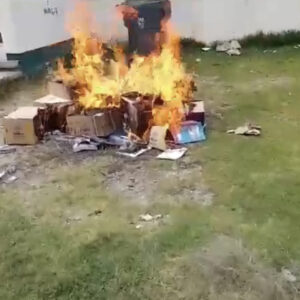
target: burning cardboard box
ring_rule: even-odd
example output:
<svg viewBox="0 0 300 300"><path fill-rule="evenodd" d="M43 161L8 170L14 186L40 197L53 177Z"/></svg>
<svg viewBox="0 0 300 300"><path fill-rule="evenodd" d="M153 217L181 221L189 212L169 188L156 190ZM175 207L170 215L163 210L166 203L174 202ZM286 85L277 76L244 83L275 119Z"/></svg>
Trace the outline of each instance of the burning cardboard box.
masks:
<svg viewBox="0 0 300 300"><path fill-rule="evenodd" d="M63 99L72 100L72 92L70 87L65 86L63 82L58 80L52 80L48 82L48 91L50 95L56 96Z"/></svg>
<svg viewBox="0 0 300 300"><path fill-rule="evenodd" d="M4 128L4 138L6 143L10 145L12 144L21 145L32 145L37 143L42 138L44 133L43 120L44 110L38 107L20 107L15 111L4 118L3 124Z"/></svg>
<svg viewBox="0 0 300 300"><path fill-rule="evenodd" d="M139 95L135 93L131 93L131 97L128 95L122 97L121 106L125 116L125 122L129 130L140 137L143 137L143 135L149 127L149 122L153 119L152 110L152 101Z"/></svg>
<svg viewBox="0 0 300 300"><path fill-rule="evenodd" d="M35 104L40 107L54 106L65 105L71 105L73 102L71 100L57 96L53 95L54 94L50 94L48 95L47 95L34 101Z"/></svg>
<svg viewBox="0 0 300 300"><path fill-rule="evenodd" d="M205 114L204 101L190 101L192 102L188 103L188 108L186 114L186 120L189 121L193 121L200 122L204 127L205 123Z"/></svg>
<svg viewBox="0 0 300 300"><path fill-rule="evenodd" d="M93 117L94 125L96 136L101 137L106 137L113 133L115 131L113 123L112 124L111 113L109 112L102 112L95 114Z"/></svg>
<svg viewBox="0 0 300 300"><path fill-rule="evenodd" d="M112 109L108 109L108 113L109 113L113 129L115 132L123 130L123 115L120 109L118 108L110 108Z"/></svg>
<svg viewBox="0 0 300 300"><path fill-rule="evenodd" d="M133 98L131 98L123 96L122 99L121 106L122 104L122 109L125 115L125 122L131 132L137 134L138 125L140 116L139 117L140 112L139 107L138 108L139 104L138 96Z"/></svg>
<svg viewBox="0 0 300 300"><path fill-rule="evenodd" d="M75 115L67 117L67 132L74 136L91 136L106 137L116 131L117 124L112 121L112 111L103 111L101 112L91 113L84 115Z"/></svg>
<svg viewBox="0 0 300 300"><path fill-rule="evenodd" d="M73 136L96 136L96 132L95 130L93 118L92 116L80 115L74 115L72 116L68 116L67 119L67 133Z"/></svg>
<svg viewBox="0 0 300 300"><path fill-rule="evenodd" d="M73 102L70 100L58 97L50 94L46 96L39 99L35 100L35 105L46 108L45 109L45 121L44 125L45 127L45 131L50 131L59 130L63 132L65 132L66 128L66 118L68 111L69 106L72 105Z"/></svg>

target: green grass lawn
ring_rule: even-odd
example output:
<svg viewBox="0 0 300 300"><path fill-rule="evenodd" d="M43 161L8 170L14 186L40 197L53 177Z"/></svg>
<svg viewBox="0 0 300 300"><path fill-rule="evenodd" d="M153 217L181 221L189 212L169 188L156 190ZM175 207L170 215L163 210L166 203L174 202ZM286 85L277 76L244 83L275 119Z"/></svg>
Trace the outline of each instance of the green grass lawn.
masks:
<svg viewBox="0 0 300 300"><path fill-rule="evenodd" d="M200 78L213 78L210 83L201 85L200 93L203 98L211 100L211 107L222 115L222 120L211 119L213 128L210 132L209 142L193 154L199 158L205 169L204 175L208 183L217 193L217 205L234 215L233 227L236 235L244 237L250 246L260 250L265 259L279 267L300 258L300 242L298 238L300 219L299 185L300 171L299 113L300 109L300 88L298 83L300 78L300 52L290 48L279 48L275 54L265 54L258 50L249 50L240 58L231 58L213 53L206 55L199 65L191 64L195 71L200 74ZM263 126L263 134L261 138L247 138L223 134L225 130L241 125L248 120ZM195 56L195 51L190 51L188 59L193 60ZM229 108L224 108L225 103Z"/></svg>
<svg viewBox="0 0 300 300"><path fill-rule="evenodd" d="M187 299L230 300L237 299L250 300L299 299L297 283L291 284L282 281L280 275L281 268L286 267L299 275L300 245L299 235L300 225L300 134L299 130L300 92L300 51L292 48L279 48L276 53L267 53L254 49L245 50L241 57L231 57L213 52L204 53L198 48L185 49L184 56L189 70L198 74L197 81L199 85L198 97L206 100L208 115L208 141L191 149L188 155L191 164L198 166L179 183L173 183L174 192L179 195L182 188L195 188L203 175L206 186L215 194L213 206L205 207L187 200L178 206L163 202L164 196L172 190L172 182L161 182L161 190L157 190L152 204L141 206L136 202L131 203L110 193L103 180L103 174L109 167L109 161L100 157L71 167L63 166L48 172L49 178L38 188L15 189L1 190L0 211L0 299ZM140 214L147 212L169 214L166 224L147 230L136 230L134 223ZM263 134L258 138L227 135L226 130L243 124L247 121L251 121L262 126ZM174 163L154 161L146 166L164 171L173 170ZM94 209L104 210L100 216L86 217ZM202 58L198 64L195 58Z"/></svg>

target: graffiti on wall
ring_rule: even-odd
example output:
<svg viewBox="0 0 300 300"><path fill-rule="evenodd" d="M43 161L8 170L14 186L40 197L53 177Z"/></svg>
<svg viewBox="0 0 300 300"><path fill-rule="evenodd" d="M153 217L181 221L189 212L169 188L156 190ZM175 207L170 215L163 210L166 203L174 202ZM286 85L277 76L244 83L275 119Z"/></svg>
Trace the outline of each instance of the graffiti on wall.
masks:
<svg viewBox="0 0 300 300"><path fill-rule="evenodd" d="M44 14L47 15L58 15L59 13L58 7L56 7L52 5L51 6L50 0L46 0L46 4L43 10Z"/></svg>

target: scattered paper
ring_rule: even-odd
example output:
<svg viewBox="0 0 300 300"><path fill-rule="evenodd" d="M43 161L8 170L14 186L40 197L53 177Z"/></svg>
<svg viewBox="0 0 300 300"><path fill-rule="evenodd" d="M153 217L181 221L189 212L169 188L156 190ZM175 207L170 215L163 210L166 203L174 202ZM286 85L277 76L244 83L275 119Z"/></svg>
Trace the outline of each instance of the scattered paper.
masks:
<svg viewBox="0 0 300 300"><path fill-rule="evenodd" d="M230 49L231 45L230 47L230 42L225 42L221 44L219 44L217 45L216 50L218 52L226 52Z"/></svg>
<svg viewBox="0 0 300 300"><path fill-rule="evenodd" d="M230 48L233 49L241 49L242 48L240 44L237 40L232 40L230 43Z"/></svg>
<svg viewBox="0 0 300 300"><path fill-rule="evenodd" d="M161 215L163 214L152 215L148 213L139 216L139 221L135 226L136 229L140 229L145 228L148 226L159 225L164 223L164 219L168 218L170 216L168 215Z"/></svg>
<svg viewBox="0 0 300 300"><path fill-rule="evenodd" d="M211 50L211 48L209 47L204 47L203 46L202 51L207 52Z"/></svg>
<svg viewBox="0 0 300 300"><path fill-rule="evenodd" d="M233 55L237 56L241 55L241 47L240 43L236 40L229 41L227 41L217 45L216 50L218 52L226 52L228 55L233 56Z"/></svg>
<svg viewBox="0 0 300 300"><path fill-rule="evenodd" d="M149 222L161 219L164 217L160 214L156 215L153 216L149 214L144 214L146 215L140 215L139 219L144 222Z"/></svg>
<svg viewBox="0 0 300 300"><path fill-rule="evenodd" d="M134 153L121 152L117 152L118 154L128 157L132 158L136 158L140 156L146 152L150 150L150 148L145 148L143 149L142 149Z"/></svg>
<svg viewBox="0 0 300 300"><path fill-rule="evenodd" d="M7 173L6 169L5 171L1 171L0 174L0 180L2 180L5 176Z"/></svg>
<svg viewBox="0 0 300 300"><path fill-rule="evenodd" d="M228 134L242 135L249 136L260 136L261 134L261 127L259 126L254 125L250 124L246 124L246 125L238 127L238 128L230 130L227 131Z"/></svg>
<svg viewBox="0 0 300 300"><path fill-rule="evenodd" d="M146 215L141 215L140 218L141 221L148 222L153 220L153 216L149 214L144 214Z"/></svg>
<svg viewBox="0 0 300 300"><path fill-rule="evenodd" d="M17 179L18 181L18 177L16 176L11 176L4 181L6 184L10 184L16 181Z"/></svg>
<svg viewBox="0 0 300 300"><path fill-rule="evenodd" d="M16 152L16 147L11 146L7 145L4 145L0 146L0 154L6 154Z"/></svg>
<svg viewBox="0 0 300 300"><path fill-rule="evenodd" d="M231 56L240 56L241 55L241 51L238 49L229 49L226 53Z"/></svg>
<svg viewBox="0 0 300 300"><path fill-rule="evenodd" d="M75 138L75 142L73 146L73 152L76 153L86 151L97 151L99 146L100 146L100 142L97 139L99 138L92 139L94 138Z"/></svg>
<svg viewBox="0 0 300 300"><path fill-rule="evenodd" d="M139 224L137 226L136 224L136 229L140 229L143 228L143 225Z"/></svg>
<svg viewBox="0 0 300 300"><path fill-rule="evenodd" d="M118 146L120 147L128 144L129 140L128 142L128 137L126 136L119 135L113 134L108 137L108 141L107 143L112 145L114 146Z"/></svg>
<svg viewBox="0 0 300 300"><path fill-rule="evenodd" d="M6 169L0 172L0 181L4 182L5 183L11 183L17 180L19 178L11 175L13 174L17 171L17 167L13 165L6 168ZM7 176L10 175L9 177Z"/></svg>
<svg viewBox="0 0 300 300"><path fill-rule="evenodd" d="M188 149L186 148L181 148L177 149L169 149L162 153L157 156L158 159L171 160L177 160L183 157L185 153L186 153Z"/></svg>
<svg viewBox="0 0 300 300"><path fill-rule="evenodd" d="M97 151L98 149L97 145L88 143L81 143L79 144L74 144L73 147L73 152L76 153L82 152L85 151Z"/></svg>

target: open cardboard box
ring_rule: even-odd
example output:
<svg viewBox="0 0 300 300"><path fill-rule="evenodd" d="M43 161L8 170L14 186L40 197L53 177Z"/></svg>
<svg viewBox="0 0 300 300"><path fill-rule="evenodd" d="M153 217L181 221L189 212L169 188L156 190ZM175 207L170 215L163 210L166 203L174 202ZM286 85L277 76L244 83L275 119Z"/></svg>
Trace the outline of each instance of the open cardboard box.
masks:
<svg viewBox="0 0 300 300"><path fill-rule="evenodd" d="M39 107L55 106L66 105L70 105L74 102L72 101L58 96L52 95L54 94L50 94L48 95L47 95L34 101L34 104Z"/></svg>
<svg viewBox="0 0 300 300"><path fill-rule="evenodd" d="M37 107L33 107L21 107L4 118L3 122L4 130L4 139L6 144L25 145L33 145L37 143L41 139L43 135L43 127L41 118L39 113L44 109Z"/></svg>
<svg viewBox="0 0 300 300"><path fill-rule="evenodd" d="M67 116L67 131L70 135L77 136L91 136L106 137L113 133L122 128L122 119L121 121L122 115L116 110L106 110L101 112L97 112L90 115L75 115Z"/></svg>

